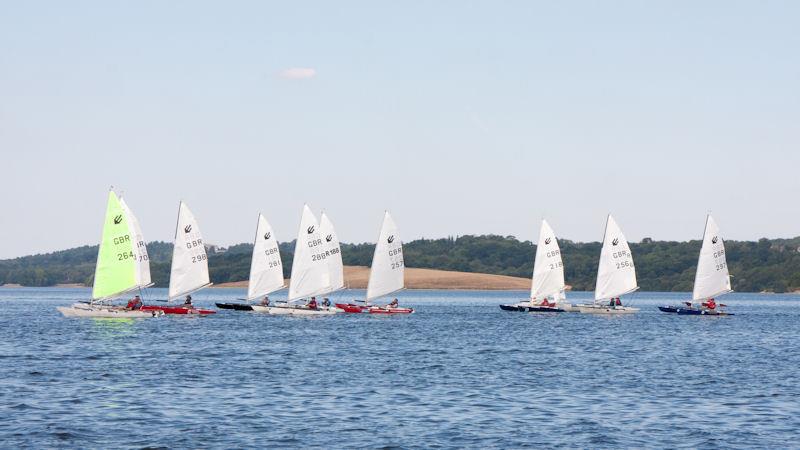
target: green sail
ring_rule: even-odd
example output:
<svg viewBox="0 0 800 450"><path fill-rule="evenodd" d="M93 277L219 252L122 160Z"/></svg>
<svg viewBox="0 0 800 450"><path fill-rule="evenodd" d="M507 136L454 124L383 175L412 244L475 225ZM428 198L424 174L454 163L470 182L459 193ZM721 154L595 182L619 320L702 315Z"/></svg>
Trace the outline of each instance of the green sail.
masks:
<svg viewBox="0 0 800 450"><path fill-rule="evenodd" d="M105 299L127 291L136 287L136 270L133 238L131 234L129 222L117 196L114 192L110 190L103 230L103 236L99 248L92 295L93 299Z"/></svg>

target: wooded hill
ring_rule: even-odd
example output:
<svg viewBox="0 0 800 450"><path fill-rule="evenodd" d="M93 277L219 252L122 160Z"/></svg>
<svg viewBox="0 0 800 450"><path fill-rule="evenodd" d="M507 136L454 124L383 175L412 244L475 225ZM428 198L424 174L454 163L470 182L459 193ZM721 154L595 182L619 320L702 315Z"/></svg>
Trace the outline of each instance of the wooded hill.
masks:
<svg viewBox="0 0 800 450"><path fill-rule="evenodd" d="M467 237L416 240L404 244L405 262L410 267L531 277L535 246L531 241L520 241L511 236L484 235ZM783 292L800 290L800 238L751 241L726 241L726 251L735 291L754 292L766 291ZM701 241L675 242L646 240L631 245L641 289L647 291L691 291ZM92 284L97 246L84 246L67 250L0 261L0 284L20 284L26 286L50 286L62 283ZM601 244L597 242L583 243L560 240L566 273L566 282L576 290L593 290ZM225 249L209 246L209 263L212 281L218 283L246 280L248 276L252 245L238 244ZM153 281L162 288L168 284L172 245L164 242L148 243ZM345 265L370 266L375 244L357 244L342 244L342 252ZM294 243L288 242L280 245L286 278L290 275Z"/></svg>

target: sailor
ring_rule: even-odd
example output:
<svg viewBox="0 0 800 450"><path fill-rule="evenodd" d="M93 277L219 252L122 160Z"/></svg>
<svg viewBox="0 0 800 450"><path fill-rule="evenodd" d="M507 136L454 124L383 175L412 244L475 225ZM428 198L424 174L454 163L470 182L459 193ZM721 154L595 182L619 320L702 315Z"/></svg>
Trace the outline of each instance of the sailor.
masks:
<svg viewBox="0 0 800 450"><path fill-rule="evenodd" d="M331 303L328 297L325 297L323 300L322 305L327 308L331 306Z"/></svg>
<svg viewBox="0 0 800 450"><path fill-rule="evenodd" d="M389 308L398 308L399 304L398 300L399 299L395 298L386 306Z"/></svg>
<svg viewBox="0 0 800 450"><path fill-rule="evenodd" d="M545 297L543 301L541 302L541 306L548 307L552 306L551 305L548 300L549 299Z"/></svg>
<svg viewBox="0 0 800 450"><path fill-rule="evenodd" d="M712 298L710 298L707 302L702 305L706 306L709 310L715 310L716 306L716 303L714 299Z"/></svg>
<svg viewBox="0 0 800 450"><path fill-rule="evenodd" d="M621 301L619 297L617 297L616 300L616 306L622 306L622 305Z"/></svg>
<svg viewBox="0 0 800 450"><path fill-rule="evenodd" d="M615 305L615 299L613 298L611 298L609 302L609 306L613 308Z"/></svg>
<svg viewBox="0 0 800 450"><path fill-rule="evenodd" d="M137 310L141 308L142 306L142 302L139 295L137 295L127 303L126 308L130 310Z"/></svg>
<svg viewBox="0 0 800 450"><path fill-rule="evenodd" d="M193 306L192 302L192 298L191 295L187 295L185 299L184 306L189 306L189 307Z"/></svg>
<svg viewBox="0 0 800 450"><path fill-rule="evenodd" d="M311 297L310 301L306 305L308 308L316 310L317 308L317 303L315 297Z"/></svg>
<svg viewBox="0 0 800 450"><path fill-rule="evenodd" d="M266 296L261 300L260 305L263 306L269 306L270 302L269 298L270 297Z"/></svg>

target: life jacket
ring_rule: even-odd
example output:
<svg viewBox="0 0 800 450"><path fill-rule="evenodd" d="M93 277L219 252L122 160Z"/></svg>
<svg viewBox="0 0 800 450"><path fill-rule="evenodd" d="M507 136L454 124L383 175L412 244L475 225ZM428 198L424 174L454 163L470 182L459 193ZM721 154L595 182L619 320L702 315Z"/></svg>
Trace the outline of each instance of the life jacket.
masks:
<svg viewBox="0 0 800 450"><path fill-rule="evenodd" d="M315 300L311 300L308 304L307 306L312 309L317 309L317 302Z"/></svg>

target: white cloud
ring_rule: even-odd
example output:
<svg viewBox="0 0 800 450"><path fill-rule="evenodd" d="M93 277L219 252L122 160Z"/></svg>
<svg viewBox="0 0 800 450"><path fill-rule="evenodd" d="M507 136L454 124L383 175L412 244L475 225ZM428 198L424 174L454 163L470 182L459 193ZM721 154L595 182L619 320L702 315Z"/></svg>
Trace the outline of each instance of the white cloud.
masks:
<svg viewBox="0 0 800 450"><path fill-rule="evenodd" d="M288 79L298 80L299 79L310 79L316 76L316 70L312 68L295 67L282 70L279 74L281 78Z"/></svg>

